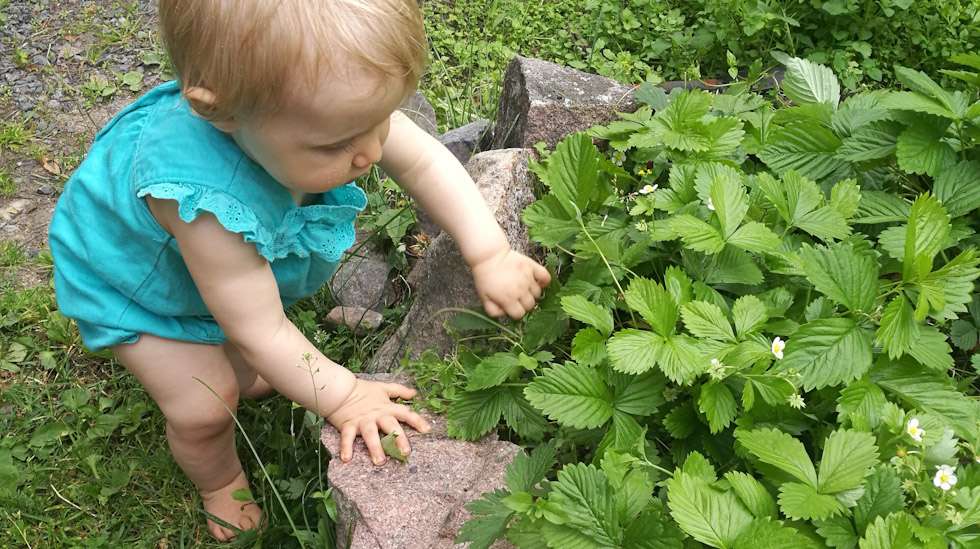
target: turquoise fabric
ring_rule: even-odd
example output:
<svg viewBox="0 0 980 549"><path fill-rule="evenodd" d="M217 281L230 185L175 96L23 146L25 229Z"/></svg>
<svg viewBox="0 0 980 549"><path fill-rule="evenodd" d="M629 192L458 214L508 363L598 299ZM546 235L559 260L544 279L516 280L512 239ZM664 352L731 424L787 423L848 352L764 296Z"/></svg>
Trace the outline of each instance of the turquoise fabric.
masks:
<svg viewBox="0 0 980 549"><path fill-rule="evenodd" d="M312 197L304 206L297 206L291 194L251 159L228 136L193 114L174 81L158 86L114 117L98 134L85 160L71 177L57 205L49 230L50 249L54 258L56 296L61 313L76 320L86 346L93 350L136 341L141 333L185 341L212 343L224 342L224 334L209 313L188 272L174 239L154 220L143 197L150 196L178 201L180 218L189 223L203 212L211 212L226 229L242 235L271 265L284 307L315 292L332 276L344 251L354 243L354 218L366 205L366 195L353 182Z"/></svg>

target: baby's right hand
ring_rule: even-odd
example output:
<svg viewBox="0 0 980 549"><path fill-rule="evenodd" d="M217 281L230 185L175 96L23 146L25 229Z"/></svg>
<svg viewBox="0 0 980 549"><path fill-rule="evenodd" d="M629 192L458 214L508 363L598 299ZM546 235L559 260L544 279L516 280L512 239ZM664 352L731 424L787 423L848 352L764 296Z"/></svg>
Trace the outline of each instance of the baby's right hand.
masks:
<svg viewBox="0 0 980 549"><path fill-rule="evenodd" d="M361 434L373 463L378 466L386 462L386 456L381 444L379 429L385 433L397 433L396 443L400 450L407 455L410 451L410 446L399 422L403 422L418 431L424 433L429 431L431 427L421 416L405 405L392 402L391 398L411 399L416 395L416 391L398 384L368 381L357 379L351 393L340 406L326 418L340 433L340 459L348 463L353 457L353 446L356 436Z"/></svg>

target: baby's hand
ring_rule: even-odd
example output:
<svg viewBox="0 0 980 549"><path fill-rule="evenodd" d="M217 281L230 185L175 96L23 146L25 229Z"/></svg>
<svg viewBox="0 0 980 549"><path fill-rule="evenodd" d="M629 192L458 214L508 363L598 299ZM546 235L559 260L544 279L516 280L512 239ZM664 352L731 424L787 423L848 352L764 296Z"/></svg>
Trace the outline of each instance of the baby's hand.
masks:
<svg viewBox="0 0 980 549"><path fill-rule="evenodd" d="M340 459L348 463L353 457L353 445L356 437L359 433L366 444L370 457L375 465L381 465L387 460L381 444L379 429L385 433L397 433L396 443L400 450L407 455L410 451L410 446L399 422L403 422L420 432L424 433L430 430L429 424L418 414L405 405L392 402L391 398L411 399L416 395L416 391L398 384L368 381L357 379L352 391L339 408L326 418L340 433Z"/></svg>
<svg viewBox="0 0 980 549"><path fill-rule="evenodd" d="M485 309L490 316L499 317L505 314L516 320L534 308L544 289L551 282L551 277L547 269L528 257L509 248L484 260L472 267L476 289Z"/></svg>

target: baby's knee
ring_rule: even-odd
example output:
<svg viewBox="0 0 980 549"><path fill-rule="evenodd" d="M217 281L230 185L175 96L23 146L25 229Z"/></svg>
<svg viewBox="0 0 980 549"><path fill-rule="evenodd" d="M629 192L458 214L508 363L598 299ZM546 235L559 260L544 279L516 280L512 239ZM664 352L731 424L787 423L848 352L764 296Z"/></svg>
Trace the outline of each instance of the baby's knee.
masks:
<svg viewBox="0 0 980 549"><path fill-rule="evenodd" d="M239 395L237 382L233 382L226 387L214 388L216 395L207 390L203 395L192 399L188 398L181 404L164 411L169 429L176 431L185 438L197 438L204 439L213 437L223 433L233 426L234 420L234 414L237 407Z"/></svg>

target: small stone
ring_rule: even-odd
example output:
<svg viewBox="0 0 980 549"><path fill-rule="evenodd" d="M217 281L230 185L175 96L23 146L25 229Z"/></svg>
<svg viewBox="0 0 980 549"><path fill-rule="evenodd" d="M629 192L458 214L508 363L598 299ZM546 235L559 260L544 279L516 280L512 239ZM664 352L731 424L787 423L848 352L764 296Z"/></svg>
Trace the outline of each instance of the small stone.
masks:
<svg viewBox="0 0 980 549"><path fill-rule="evenodd" d="M358 334L374 331L378 329L383 321L383 316L379 313L375 311L363 308L338 306L333 308L324 319L333 326L346 326L354 332Z"/></svg>
<svg viewBox="0 0 980 549"><path fill-rule="evenodd" d="M3 210L0 210L0 222L6 222L25 211L31 205L31 201L26 199L17 199L8 204Z"/></svg>
<svg viewBox="0 0 980 549"><path fill-rule="evenodd" d="M52 185L45 184L38 188L36 192L41 195L48 196L55 194L55 190Z"/></svg>

